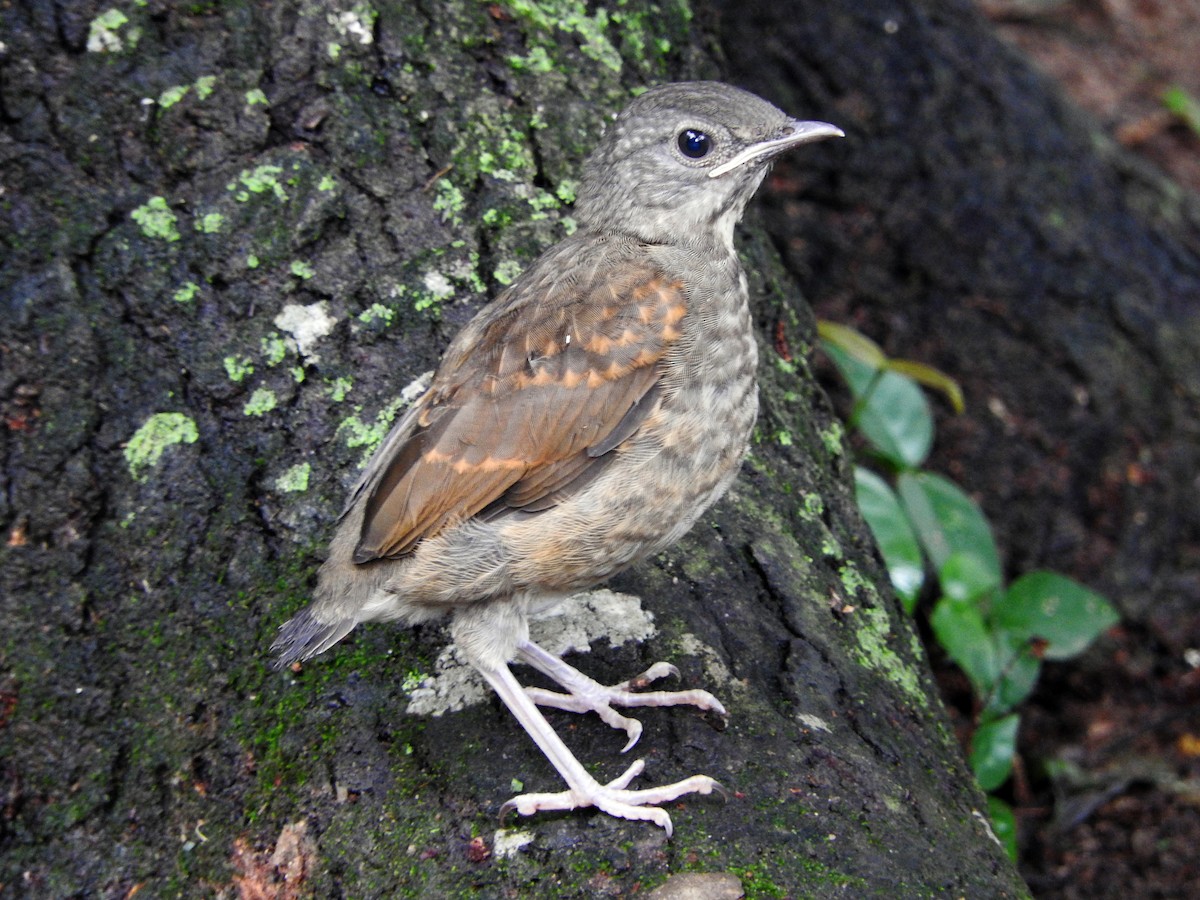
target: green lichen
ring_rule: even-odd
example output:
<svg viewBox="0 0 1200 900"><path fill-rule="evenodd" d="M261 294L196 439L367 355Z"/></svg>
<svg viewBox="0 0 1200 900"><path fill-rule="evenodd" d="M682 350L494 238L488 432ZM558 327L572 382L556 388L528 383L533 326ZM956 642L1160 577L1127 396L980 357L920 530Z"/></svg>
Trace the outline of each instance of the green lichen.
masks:
<svg viewBox="0 0 1200 900"><path fill-rule="evenodd" d="M290 264L290 270L291 274L304 280L310 279L315 275L315 271L310 263L302 260L293 260Z"/></svg>
<svg viewBox="0 0 1200 900"><path fill-rule="evenodd" d="M199 291L199 286L193 282L187 282L173 293L173 300L183 303L192 301Z"/></svg>
<svg viewBox="0 0 1200 900"><path fill-rule="evenodd" d="M523 269L522 265L515 260L505 260L500 263L493 272L493 276L498 283L505 286L510 285L520 274Z"/></svg>
<svg viewBox="0 0 1200 900"><path fill-rule="evenodd" d="M256 105L270 106L269 101L264 92L258 88L253 88L245 92L244 96L247 107L252 107Z"/></svg>
<svg viewBox="0 0 1200 900"><path fill-rule="evenodd" d="M618 8L612 11L611 17L616 33L620 36L625 57L637 60L645 67L656 62L660 64L672 48L672 43L668 38L652 33L662 15L656 7L632 11ZM684 4L684 20L690 19L690 12Z"/></svg>
<svg viewBox="0 0 1200 900"><path fill-rule="evenodd" d="M517 71L527 71L537 73L546 73L554 70L555 64L544 47L536 46L526 56L516 55L510 55L507 59L510 66Z"/></svg>
<svg viewBox="0 0 1200 900"><path fill-rule="evenodd" d="M471 251L465 260L461 260L451 265L450 274L455 282L463 285L477 293L484 293L486 289L482 279L479 274L479 265L480 259L478 251Z"/></svg>
<svg viewBox="0 0 1200 900"><path fill-rule="evenodd" d="M282 167L276 165L264 164L253 169L243 170L238 176L236 180L227 184L227 190L235 192L235 199L242 203L249 200L252 194L259 194L271 191L278 200L286 201L288 196L278 176L283 172Z"/></svg>
<svg viewBox="0 0 1200 900"><path fill-rule="evenodd" d="M194 84L198 100L205 100L213 93L217 77L209 75L198 78Z"/></svg>
<svg viewBox="0 0 1200 900"><path fill-rule="evenodd" d="M291 493L308 491L311 470L311 464L306 462L294 465L281 474L275 481L275 486L278 491Z"/></svg>
<svg viewBox="0 0 1200 900"><path fill-rule="evenodd" d="M510 0L505 5L517 20L527 25L527 35L533 46L551 50L556 48L549 41L556 29L580 39L580 52L615 72L620 72L622 68L621 56L607 35L610 18L609 12L602 6L589 16L587 3L582 0Z"/></svg>
<svg viewBox="0 0 1200 900"><path fill-rule="evenodd" d="M331 401L335 403L339 403L343 402L348 394L352 390L353 384L351 379L343 376L339 376L328 382L328 391Z"/></svg>
<svg viewBox="0 0 1200 900"><path fill-rule="evenodd" d="M860 648L855 655L860 664L879 673L902 689L916 705L924 707L927 702L918 674L891 646L892 626L888 612L880 606L870 607L859 606L857 610L858 622L856 633ZM871 588L860 575L854 580L856 587Z"/></svg>
<svg viewBox="0 0 1200 900"><path fill-rule="evenodd" d="M167 89L160 94L157 100L157 104L163 109L167 109L179 102L187 94L190 89L190 85L179 85Z"/></svg>
<svg viewBox="0 0 1200 900"><path fill-rule="evenodd" d="M414 296L414 309L419 312L423 312L433 308L436 316L438 312L438 299L427 293L419 293Z"/></svg>
<svg viewBox="0 0 1200 900"><path fill-rule="evenodd" d="M89 52L117 52L123 48L123 42L118 33L121 28L128 23L128 16L116 9L108 9L95 18L89 25L89 32L86 46Z"/></svg>
<svg viewBox="0 0 1200 900"><path fill-rule="evenodd" d="M231 381L236 383L241 381L246 377L254 372L254 368L250 359L244 356L229 356L224 358L223 363L226 372Z"/></svg>
<svg viewBox="0 0 1200 900"><path fill-rule="evenodd" d="M402 682L401 687L403 691L410 694L422 685L429 675L417 669L412 669L407 672Z"/></svg>
<svg viewBox="0 0 1200 900"><path fill-rule="evenodd" d="M853 596L861 592L873 596L875 591L873 583L864 576L853 563L848 562L839 569L839 576L843 588L848 596Z"/></svg>
<svg viewBox="0 0 1200 900"><path fill-rule="evenodd" d="M536 221L548 218L550 210L556 210L561 207L561 203L555 196L540 188L534 188L528 194L526 201L533 211L529 220Z"/></svg>
<svg viewBox="0 0 1200 900"><path fill-rule="evenodd" d="M136 481L144 481L148 469L154 467L168 447L182 443L194 443L198 438L198 429L193 419L181 413L156 413L149 418L128 441L124 449L124 456L131 476Z"/></svg>
<svg viewBox="0 0 1200 900"><path fill-rule="evenodd" d="M361 323L369 325L377 321L381 321L386 325L390 325L394 319L395 315L395 310L381 303L376 302L359 314L357 318Z"/></svg>
<svg viewBox="0 0 1200 900"><path fill-rule="evenodd" d="M841 561L845 555L842 546L832 533L825 532L822 537L820 549L821 554L825 559ZM852 586L845 583L851 579L843 577L843 585L851 594L857 585Z"/></svg>
<svg viewBox="0 0 1200 900"><path fill-rule="evenodd" d="M251 253L246 258L245 263L248 269L256 269L260 264L260 260L256 254Z"/></svg>
<svg viewBox="0 0 1200 900"><path fill-rule="evenodd" d="M302 383L306 380L307 375L304 368L301 366L293 366L289 371L293 378L293 379L297 384Z"/></svg>
<svg viewBox="0 0 1200 900"><path fill-rule="evenodd" d="M353 449L362 447L364 451L360 464L364 466L389 431L400 409L407 405L409 401L399 396L378 412L373 423L364 423L357 414L362 408L356 408L356 413L341 422L336 431L343 435L347 447Z"/></svg>
<svg viewBox="0 0 1200 900"><path fill-rule="evenodd" d="M268 367L277 365L285 359L288 351L287 344L283 337L277 333L273 332L263 337L260 342L260 350Z"/></svg>
<svg viewBox="0 0 1200 900"><path fill-rule="evenodd" d="M765 864L759 864L750 866L730 866L729 871L740 879L745 896L756 898L784 898L790 894L787 890L772 879Z"/></svg>
<svg viewBox="0 0 1200 900"><path fill-rule="evenodd" d="M209 212L197 217L194 223L194 227L197 232L208 234L216 233L220 231L224 224L224 217L221 213L215 212Z"/></svg>
<svg viewBox="0 0 1200 900"><path fill-rule="evenodd" d="M278 402L275 392L263 386L254 391L244 406L243 413L247 416L261 416L274 409Z"/></svg>
<svg viewBox="0 0 1200 900"><path fill-rule="evenodd" d="M575 202L578 185L577 181L568 179L561 182L555 189L556 196L564 203L570 204Z"/></svg>
<svg viewBox="0 0 1200 900"><path fill-rule="evenodd" d="M437 180L435 187L436 192L433 206L434 210L441 212L442 222L447 222L455 226L461 226L463 222L461 215L465 208L466 204L463 194L449 179L443 178Z"/></svg>
<svg viewBox="0 0 1200 900"><path fill-rule="evenodd" d="M131 212L130 216L138 225L145 236L172 242L180 240L181 236L177 228L177 220L164 197L155 196Z"/></svg>
<svg viewBox="0 0 1200 900"><path fill-rule="evenodd" d="M468 182L480 176L487 176L501 181L531 183L537 175L537 166L525 131L508 111L490 108L481 109L467 123L453 150L453 159L457 176Z"/></svg>
<svg viewBox="0 0 1200 900"><path fill-rule="evenodd" d="M512 222L512 216L509 212L495 208L490 208L485 211L481 217L481 221L487 226L495 228L503 228Z"/></svg>
<svg viewBox="0 0 1200 900"><path fill-rule="evenodd" d="M827 428L821 430L819 436L824 447L831 457L838 458L844 453L845 432L842 423L837 421L832 421Z"/></svg>
<svg viewBox="0 0 1200 900"><path fill-rule="evenodd" d="M337 182L331 175L326 174L322 176L317 185L318 190L325 192L335 190Z"/></svg>

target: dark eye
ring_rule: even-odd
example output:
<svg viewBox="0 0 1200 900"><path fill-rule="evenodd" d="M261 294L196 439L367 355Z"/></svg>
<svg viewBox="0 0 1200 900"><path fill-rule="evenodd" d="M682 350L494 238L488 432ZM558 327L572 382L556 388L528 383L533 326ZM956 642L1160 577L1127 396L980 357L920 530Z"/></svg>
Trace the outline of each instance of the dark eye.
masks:
<svg viewBox="0 0 1200 900"><path fill-rule="evenodd" d="M695 129L686 129L680 133L677 139L679 150L687 157L693 159L700 159L707 155L712 147L712 140L706 133Z"/></svg>

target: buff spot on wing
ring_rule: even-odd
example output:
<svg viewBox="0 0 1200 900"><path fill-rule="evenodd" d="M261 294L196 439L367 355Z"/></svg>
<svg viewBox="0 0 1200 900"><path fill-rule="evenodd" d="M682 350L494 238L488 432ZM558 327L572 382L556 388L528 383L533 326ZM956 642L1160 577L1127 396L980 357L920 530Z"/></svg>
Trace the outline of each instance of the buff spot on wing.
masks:
<svg viewBox="0 0 1200 900"><path fill-rule="evenodd" d="M446 465L459 474L516 470L528 468L528 460L488 456L476 463L472 463L463 458L454 456L432 448L424 454L422 458L424 462L433 465Z"/></svg>
<svg viewBox="0 0 1200 900"><path fill-rule="evenodd" d="M518 388L535 387L545 387L557 383L561 380L556 377L548 367L542 367L535 372L533 376L523 374L518 377ZM568 376L572 373L568 372Z"/></svg>
<svg viewBox="0 0 1200 900"><path fill-rule="evenodd" d="M671 286L679 291L668 296L666 300L667 308L663 316L664 323L668 325L676 325L686 314L687 310L686 303L681 300L683 287L682 282L676 282Z"/></svg>
<svg viewBox="0 0 1200 900"><path fill-rule="evenodd" d="M593 354L601 356L607 355L617 342L603 334L597 333L588 339L583 346L586 351Z"/></svg>

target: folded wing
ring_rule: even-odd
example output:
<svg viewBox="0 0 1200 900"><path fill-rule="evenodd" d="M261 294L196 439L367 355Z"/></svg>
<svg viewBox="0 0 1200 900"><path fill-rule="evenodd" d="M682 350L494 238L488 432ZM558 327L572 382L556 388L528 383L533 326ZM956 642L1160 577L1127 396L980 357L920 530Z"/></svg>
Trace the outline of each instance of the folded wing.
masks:
<svg viewBox="0 0 1200 900"><path fill-rule="evenodd" d="M492 516L513 510L536 512L552 507L593 479L624 440L634 434L656 399L663 359L679 336L688 301L681 282L668 279L651 266L625 263L619 266L593 266L520 282L465 329L449 350L432 386L368 465L355 501L366 505L355 562L401 557L448 525L477 515Z"/></svg>

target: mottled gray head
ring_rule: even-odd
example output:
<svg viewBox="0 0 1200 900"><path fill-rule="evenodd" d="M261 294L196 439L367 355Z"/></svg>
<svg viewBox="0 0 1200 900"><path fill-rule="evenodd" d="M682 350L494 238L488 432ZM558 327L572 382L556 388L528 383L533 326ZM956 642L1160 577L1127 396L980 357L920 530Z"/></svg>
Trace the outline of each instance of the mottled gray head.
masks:
<svg viewBox="0 0 1200 900"><path fill-rule="evenodd" d="M777 154L796 145L844 134L829 123L797 121L754 94L717 82L683 82L654 87L635 99L617 118L585 165L576 206L577 219L586 226L624 231L650 241L673 241L703 228L730 243L734 226Z"/></svg>

